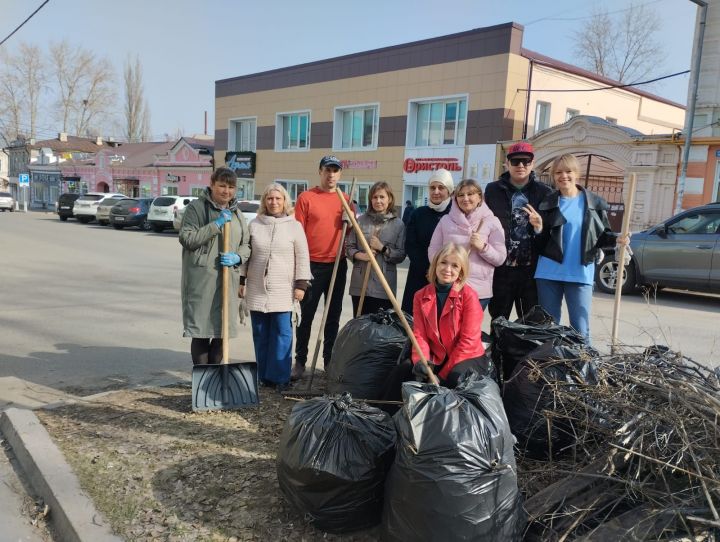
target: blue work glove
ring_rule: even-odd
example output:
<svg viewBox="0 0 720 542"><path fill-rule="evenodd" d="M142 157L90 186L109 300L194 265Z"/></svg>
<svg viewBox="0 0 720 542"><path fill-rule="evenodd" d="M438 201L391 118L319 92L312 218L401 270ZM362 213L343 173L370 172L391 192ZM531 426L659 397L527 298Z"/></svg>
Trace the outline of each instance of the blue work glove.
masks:
<svg viewBox="0 0 720 542"><path fill-rule="evenodd" d="M217 219L214 222L218 228L218 229L222 229L223 225L227 222L230 222L232 219L232 214L229 210L225 209L221 211L221 212Z"/></svg>
<svg viewBox="0 0 720 542"><path fill-rule="evenodd" d="M241 259L239 255L235 253L230 252L228 253L220 253L220 265L230 267L237 265L241 263Z"/></svg>

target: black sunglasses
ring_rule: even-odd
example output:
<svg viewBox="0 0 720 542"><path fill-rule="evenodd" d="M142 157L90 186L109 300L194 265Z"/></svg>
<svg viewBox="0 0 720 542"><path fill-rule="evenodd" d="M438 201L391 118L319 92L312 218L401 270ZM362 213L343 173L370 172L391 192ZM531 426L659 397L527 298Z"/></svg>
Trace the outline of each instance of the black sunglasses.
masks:
<svg viewBox="0 0 720 542"><path fill-rule="evenodd" d="M534 159L528 158L510 158L509 161L512 166L518 166L522 164L522 165L527 166L531 164L533 160Z"/></svg>

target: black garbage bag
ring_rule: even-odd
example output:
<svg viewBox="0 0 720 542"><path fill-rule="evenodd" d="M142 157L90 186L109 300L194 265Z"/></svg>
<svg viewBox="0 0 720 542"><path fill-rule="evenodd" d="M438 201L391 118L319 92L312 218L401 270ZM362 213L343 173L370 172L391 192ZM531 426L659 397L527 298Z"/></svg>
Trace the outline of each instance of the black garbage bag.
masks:
<svg viewBox="0 0 720 542"><path fill-rule="evenodd" d="M293 408L282 433L278 455L277 471L279 486L286 499L317 528L332 533L341 533L370 527L379 523L381 519L385 477L394 457L396 434L393 422L388 414L364 403L354 402L348 393L340 397L322 397L299 403Z"/></svg>
<svg viewBox="0 0 720 542"><path fill-rule="evenodd" d="M513 445L514 439L509 429L497 384L490 378L471 375L452 390L442 387L412 382L403 384L404 407L393 417L399 434L396 458L387 478L382 532L384 541L468 541L482 540L505 541L520 540L526 520L518 490Z"/></svg>
<svg viewBox="0 0 720 542"><path fill-rule="evenodd" d="M503 400L510 427L517 440L518 449L526 456L538 459L561 456L570 449L575 442L576 434L569 419L564 414L563 404L556 397L548 383L565 383L564 391L576 390L582 400L582 384L597 385L597 367L593 357L596 353L592 349L553 345L553 341L548 341L529 354L517 367L509 379L505 381ZM533 370L530 359L537 368ZM593 412L600 412L595 407ZM599 418L596 423L603 423Z"/></svg>
<svg viewBox="0 0 720 542"><path fill-rule="evenodd" d="M407 335L397 314L392 310L383 310L372 314L364 315L349 321L338 333L332 352L331 362L327 376L327 389L329 394L338 394L348 391L354 398L373 399L381 399L383 389L390 373L397 364L407 340ZM412 326L412 318L406 314L408 321Z"/></svg>
<svg viewBox="0 0 720 542"><path fill-rule="evenodd" d="M503 317L496 318L492 323L493 342L492 353L493 362L502 374L502 380L509 378L516 366L534 350L541 345L550 342L554 345L564 345L572 347L582 347L585 343L584 336L570 327L556 324L550 315L539 306L535 306L525 314L524 318L511 322Z"/></svg>

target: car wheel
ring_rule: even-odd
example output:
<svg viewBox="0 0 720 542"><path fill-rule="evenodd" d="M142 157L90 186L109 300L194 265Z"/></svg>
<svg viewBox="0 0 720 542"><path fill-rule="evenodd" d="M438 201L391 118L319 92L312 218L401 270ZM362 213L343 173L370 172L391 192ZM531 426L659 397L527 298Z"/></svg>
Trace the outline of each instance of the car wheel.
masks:
<svg viewBox="0 0 720 542"><path fill-rule="evenodd" d="M14 207L12 207L8 210L10 210L10 212L14 212L15 208L14 210Z"/></svg>
<svg viewBox="0 0 720 542"><path fill-rule="evenodd" d="M164 230L163 226L157 225L152 225L152 228L155 233L162 233Z"/></svg>
<svg viewBox="0 0 720 542"><path fill-rule="evenodd" d="M59 216L59 219L62 221L67 221L68 219L68 217L64 216Z"/></svg>
<svg viewBox="0 0 720 542"><path fill-rule="evenodd" d="M149 231L152 227L150 223L146 220L143 220L138 226L139 229L143 231Z"/></svg>
<svg viewBox="0 0 720 542"><path fill-rule="evenodd" d="M618 265L614 258L614 254L609 254L604 258L600 264L596 266L595 277L595 283L600 292L615 294L617 278L617 271ZM622 287L622 294L628 294L635 291L635 269L632 263L625 268L625 275Z"/></svg>
<svg viewBox="0 0 720 542"><path fill-rule="evenodd" d="M82 217L78 217L78 219L81 223L86 224L90 222L90 218L88 217L80 216Z"/></svg>
<svg viewBox="0 0 720 542"><path fill-rule="evenodd" d="M107 221L100 221L99 219L98 224L101 226L105 226L109 225L109 222Z"/></svg>
<svg viewBox="0 0 720 542"><path fill-rule="evenodd" d="M121 230L125 227L123 225L117 224L113 224L113 228L117 230Z"/></svg>

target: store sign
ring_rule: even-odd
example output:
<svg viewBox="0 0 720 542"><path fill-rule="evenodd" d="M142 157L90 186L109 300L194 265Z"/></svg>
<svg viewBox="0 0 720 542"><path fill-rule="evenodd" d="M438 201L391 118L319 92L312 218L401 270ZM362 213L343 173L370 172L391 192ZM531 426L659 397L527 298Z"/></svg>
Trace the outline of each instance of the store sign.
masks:
<svg viewBox="0 0 720 542"><path fill-rule="evenodd" d="M235 172L238 177L248 178L252 178L255 176L256 168L256 153L252 152L234 152L236 151L226 153L225 160L227 167Z"/></svg>
<svg viewBox="0 0 720 542"><path fill-rule="evenodd" d="M167 182L176 183L180 181L180 176L168 173L166 176L166 178Z"/></svg>
<svg viewBox="0 0 720 542"><path fill-rule="evenodd" d="M377 160L341 160L341 163L344 170L351 169L377 169Z"/></svg>
<svg viewBox="0 0 720 542"><path fill-rule="evenodd" d="M41 183L49 185L59 185L60 181L60 173L35 172L31 172L32 180L35 183Z"/></svg>
<svg viewBox="0 0 720 542"><path fill-rule="evenodd" d="M406 173L415 173L423 171L434 171L442 168L452 172L455 171L462 171L462 166L458 158L449 157L437 158L406 158L403 163L403 171Z"/></svg>

